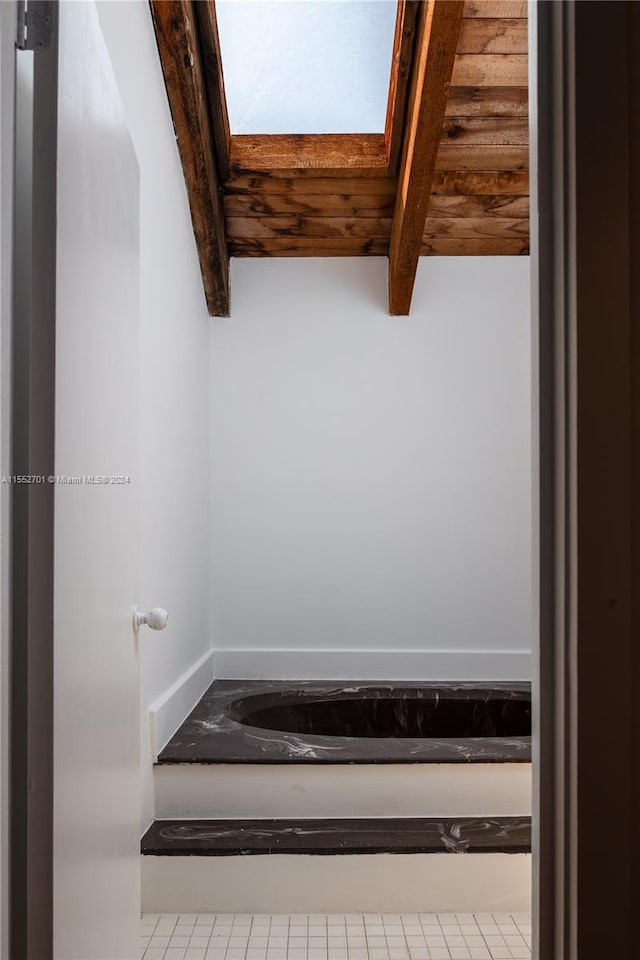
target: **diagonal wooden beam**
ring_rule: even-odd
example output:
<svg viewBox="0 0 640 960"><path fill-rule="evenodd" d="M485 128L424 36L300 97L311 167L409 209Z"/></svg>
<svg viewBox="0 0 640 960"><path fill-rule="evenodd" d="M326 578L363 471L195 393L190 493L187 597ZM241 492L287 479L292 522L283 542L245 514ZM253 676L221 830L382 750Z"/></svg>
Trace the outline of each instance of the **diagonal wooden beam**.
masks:
<svg viewBox="0 0 640 960"><path fill-rule="evenodd" d="M439 146L465 0L422 0L410 91L408 115L401 157L389 252L389 312L393 315L405 315L409 313Z"/></svg>
<svg viewBox="0 0 640 960"><path fill-rule="evenodd" d="M229 176L229 166L231 135L228 113L216 9L214 0L196 0L194 7L197 19L205 82L207 86L209 110L212 124L212 132L215 144L218 170L221 180L226 180Z"/></svg>
<svg viewBox="0 0 640 960"><path fill-rule="evenodd" d="M229 256L227 247L220 181L215 159L215 150L194 6L192 0L149 0L187 191L208 310L211 316L229 316Z"/></svg>

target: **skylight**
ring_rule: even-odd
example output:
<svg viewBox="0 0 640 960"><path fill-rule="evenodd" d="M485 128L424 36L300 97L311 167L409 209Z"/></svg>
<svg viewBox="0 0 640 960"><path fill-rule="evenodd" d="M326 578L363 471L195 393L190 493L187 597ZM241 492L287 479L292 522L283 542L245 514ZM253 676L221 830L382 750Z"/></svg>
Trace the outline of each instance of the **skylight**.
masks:
<svg viewBox="0 0 640 960"><path fill-rule="evenodd" d="M397 6L396 0L217 0L216 8L231 134L383 134L385 127Z"/></svg>

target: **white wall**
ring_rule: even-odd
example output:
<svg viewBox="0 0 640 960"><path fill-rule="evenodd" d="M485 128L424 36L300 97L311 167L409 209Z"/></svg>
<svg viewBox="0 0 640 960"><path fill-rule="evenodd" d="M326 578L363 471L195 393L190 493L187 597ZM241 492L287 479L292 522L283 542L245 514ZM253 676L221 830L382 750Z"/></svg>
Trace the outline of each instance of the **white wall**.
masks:
<svg viewBox="0 0 640 960"><path fill-rule="evenodd" d="M199 668L186 687L186 699L173 696L173 724L178 725L212 677L209 618L208 435L208 341L209 325L183 178L148 4L143 0L98 3L100 19L114 67L140 169L141 196L140 459L141 607L162 606L169 611L170 623L164 632L140 632L143 790L142 828L152 820L152 783L147 711L197 663Z"/></svg>
<svg viewBox="0 0 640 960"><path fill-rule="evenodd" d="M488 679L529 677L531 641L529 264L527 258L437 258L421 261L410 318L391 318L386 311L386 260L259 260L233 261L231 319L211 323L211 423L212 593L214 597L217 676Z"/></svg>

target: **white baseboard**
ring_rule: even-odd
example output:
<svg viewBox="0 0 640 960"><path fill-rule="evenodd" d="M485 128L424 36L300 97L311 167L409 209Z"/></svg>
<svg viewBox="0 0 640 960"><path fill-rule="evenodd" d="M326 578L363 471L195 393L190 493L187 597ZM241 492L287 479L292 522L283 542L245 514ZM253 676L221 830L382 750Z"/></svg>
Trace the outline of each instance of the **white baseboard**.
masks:
<svg viewBox="0 0 640 960"><path fill-rule="evenodd" d="M158 754L192 710L214 679L214 652L210 650L197 661L150 706L149 713L149 720L152 756L155 760Z"/></svg>
<svg viewBox="0 0 640 960"><path fill-rule="evenodd" d="M219 819L397 817L462 817L529 816L531 812L531 764L525 763L344 764L165 764L154 767L156 819Z"/></svg>
<svg viewBox="0 0 640 960"><path fill-rule="evenodd" d="M529 912L531 908L531 854L470 853L462 854L432 854L311 855L199 856L142 856L142 912L147 913L265 913L269 914L380 913Z"/></svg>
<svg viewBox="0 0 640 960"><path fill-rule="evenodd" d="M245 649L219 649L215 651L215 676L222 679L330 680L405 681L494 681L531 680L531 654L526 652L509 650L476 651L410 650L337 650Z"/></svg>

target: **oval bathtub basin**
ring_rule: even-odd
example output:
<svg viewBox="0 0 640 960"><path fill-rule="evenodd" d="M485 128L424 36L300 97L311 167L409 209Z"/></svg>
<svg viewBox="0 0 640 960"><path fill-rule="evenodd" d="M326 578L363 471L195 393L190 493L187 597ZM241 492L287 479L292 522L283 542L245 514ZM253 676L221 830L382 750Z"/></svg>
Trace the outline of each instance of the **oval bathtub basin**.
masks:
<svg viewBox="0 0 640 960"><path fill-rule="evenodd" d="M326 699L311 696L302 691L277 698L257 695L234 701L227 708L227 716L239 723L255 728L304 735L358 738L418 738L441 739L488 738L517 738L531 736L531 706L530 697L505 694L501 691L466 691L463 697L426 689L400 689L396 691L363 688L353 697L346 693Z"/></svg>

